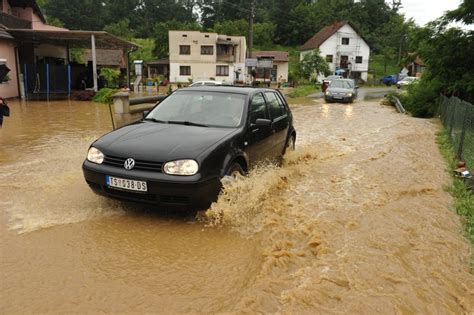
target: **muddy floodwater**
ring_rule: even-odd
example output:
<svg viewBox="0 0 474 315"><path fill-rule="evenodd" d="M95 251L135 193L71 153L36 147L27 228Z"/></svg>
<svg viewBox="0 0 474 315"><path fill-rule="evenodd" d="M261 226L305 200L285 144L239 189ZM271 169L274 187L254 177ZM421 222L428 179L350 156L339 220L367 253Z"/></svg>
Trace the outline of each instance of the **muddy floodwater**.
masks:
<svg viewBox="0 0 474 315"><path fill-rule="evenodd" d="M474 311L474 277L470 272L471 247L463 237L461 221L452 209L452 199L444 188L451 182L434 139L440 127L436 120L421 120L398 114L392 108L379 105L378 101L357 101L353 104L325 104L319 100L311 100L302 105L293 105L297 134L297 150L286 157L282 167L266 166L254 170L249 178L227 183L219 200L206 212L186 215L108 199L94 195L83 181L81 164L92 141L112 128L108 106L81 102L10 103L12 117L6 118L0 133L0 314L53 313L208 313L222 312L245 313L381 313L468 314Z"/></svg>

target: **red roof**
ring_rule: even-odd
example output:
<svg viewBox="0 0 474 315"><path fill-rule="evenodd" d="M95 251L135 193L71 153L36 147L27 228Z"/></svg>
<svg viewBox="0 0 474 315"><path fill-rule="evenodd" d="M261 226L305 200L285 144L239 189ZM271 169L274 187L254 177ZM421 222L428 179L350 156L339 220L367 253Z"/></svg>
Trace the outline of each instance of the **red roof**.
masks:
<svg viewBox="0 0 474 315"><path fill-rule="evenodd" d="M252 54L252 55L257 58L260 57L272 57L274 61L281 62L288 62L289 60L288 56L288 52L284 51L257 51Z"/></svg>
<svg viewBox="0 0 474 315"><path fill-rule="evenodd" d="M323 28L311 38L302 46L301 45L301 50L309 50L313 49L318 48L328 39L334 34L342 27L347 24L351 25L354 28L351 24L347 21L337 21L332 24Z"/></svg>

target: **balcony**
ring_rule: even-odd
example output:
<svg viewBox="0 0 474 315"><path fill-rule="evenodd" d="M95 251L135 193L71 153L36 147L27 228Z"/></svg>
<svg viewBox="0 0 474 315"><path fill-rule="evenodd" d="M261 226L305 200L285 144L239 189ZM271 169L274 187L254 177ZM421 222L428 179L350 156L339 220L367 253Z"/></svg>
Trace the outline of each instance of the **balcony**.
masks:
<svg viewBox="0 0 474 315"><path fill-rule="evenodd" d="M235 51L235 47L233 45L229 44L217 44L217 48L216 61L218 62L222 62L231 63L236 61Z"/></svg>
<svg viewBox="0 0 474 315"><path fill-rule="evenodd" d="M24 20L14 16L2 12L1 14L0 12L0 24L2 24L8 28L13 29L32 29L32 22L30 21Z"/></svg>

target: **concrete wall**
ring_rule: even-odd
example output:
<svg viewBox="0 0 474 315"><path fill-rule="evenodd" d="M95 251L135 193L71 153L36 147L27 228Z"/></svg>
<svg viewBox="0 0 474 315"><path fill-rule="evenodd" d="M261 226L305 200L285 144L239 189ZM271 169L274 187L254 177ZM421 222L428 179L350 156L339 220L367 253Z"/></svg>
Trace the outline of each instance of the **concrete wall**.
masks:
<svg viewBox="0 0 474 315"><path fill-rule="evenodd" d="M7 67L11 70L8 74L11 80L5 83L0 83L0 96L6 98L19 97L18 86L18 76L16 68L15 48L14 43L10 41L0 40L0 59L6 59L6 63Z"/></svg>
<svg viewBox="0 0 474 315"><path fill-rule="evenodd" d="M284 76L283 77L284 81L288 81L288 73L289 63L287 62L274 62L274 66L275 64L277 67L277 80L280 75Z"/></svg>
<svg viewBox="0 0 474 315"><path fill-rule="evenodd" d="M207 80L212 77L217 81L233 82L234 78L243 80L245 73L245 62L246 44L245 37L239 36L233 36L219 35L215 33L202 33L198 31L169 31L170 72L170 81L175 82L189 82L190 78L194 81L201 80ZM227 39L238 44L235 48L235 61L229 62L219 60L217 53L217 44L218 40L227 40ZM229 76L216 76L216 65L229 66ZM191 76L180 76L180 66L191 66ZM213 46L213 55L201 55L201 46ZM180 45L189 45L191 50L189 55L180 55ZM240 78L236 78L234 71L240 69L241 73Z"/></svg>
<svg viewBox="0 0 474 315"><path fill-rule="evenodd" d="M3 3L2 12L9 14L12 14L12 9L10 5L7 0L3 0L2 3Z"/></svg>

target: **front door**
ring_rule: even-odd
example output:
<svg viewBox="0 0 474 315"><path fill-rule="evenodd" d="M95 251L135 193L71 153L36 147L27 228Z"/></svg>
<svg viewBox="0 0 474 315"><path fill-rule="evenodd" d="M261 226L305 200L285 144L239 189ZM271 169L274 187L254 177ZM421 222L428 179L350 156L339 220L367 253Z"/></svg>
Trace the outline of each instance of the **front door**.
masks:
<svg viewBox="0 0 474 315"><path fill-rule="evenodd" d="M258 93L253 96L251 103L250 109L247 133L245 138L247 143L246 150L251 167L257 163L264 160L269 157L273 148L273 134L271 125L265 126L256 126L255 123L257 119L270 119L266 103L262 93Z"/></svg>

